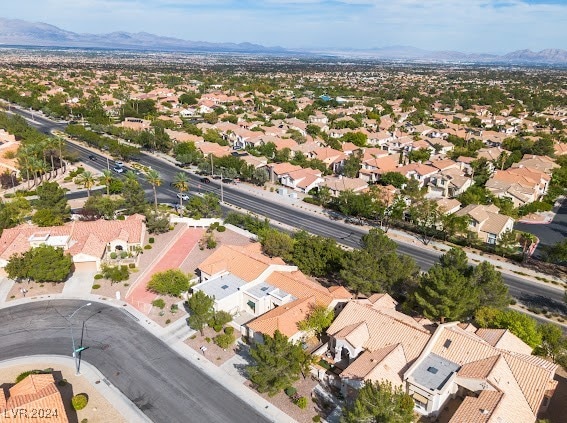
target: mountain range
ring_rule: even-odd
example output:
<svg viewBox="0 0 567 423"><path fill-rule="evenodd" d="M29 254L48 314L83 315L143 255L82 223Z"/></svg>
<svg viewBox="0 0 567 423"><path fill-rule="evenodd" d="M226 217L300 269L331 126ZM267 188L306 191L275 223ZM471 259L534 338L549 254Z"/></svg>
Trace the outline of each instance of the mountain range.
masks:
<svg viewBox="0 0 567 423"><path fill-rule="evenodd" d="M289 50L279 46L271 47L249 43L216 43L201 41L192 41L155 35L145 32L134 33L122 32L115 32L104 34L81 34L64 30L46 23L36 23L20 20L0 18L0 44L19 46L35 46L91 48L192 52L262 53L281 54L309 54L369 58L381 60L396 60L434 62L489 63L530 64L552 64L567 65L567 50L557 49L547 49L536 52L529 50L519 50L502 55L488 54L471 54L454 51L431 51L408 46L394 46L365 49L347 49Z"/></svg>

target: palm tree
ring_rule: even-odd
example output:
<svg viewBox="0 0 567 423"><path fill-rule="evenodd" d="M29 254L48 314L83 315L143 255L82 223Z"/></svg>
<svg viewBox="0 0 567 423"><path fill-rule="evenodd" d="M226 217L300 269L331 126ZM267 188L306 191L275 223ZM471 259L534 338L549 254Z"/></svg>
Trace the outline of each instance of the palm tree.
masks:
<svg viewBox="0 0 567 423"><path fill-rule="evenodd" d="M31 150L29 146L21 145L17 152L19 164L20 166L20 170L25 169L28 188L26 189L30 190L30 173L31 169L29 161L30 157ZM35 178L34 181L35 183Z"/></svg>
<svg viewBox="0 0 567 423"><path fill-rule="evenodd" d="M110 184L112 183L113 177L113 176L110 170L106 169L104 171L103 169L100 179L105 185L106 186L107 196L111 195L110 194Z"/></svg>
<svg viewBox="0 0 567 423"><path fill-rule="evenodd" d="M139 183L138 180L137 176L132 170L128 170L124 175L127 181Z"/></svg>
<svg viewBox="0 0 567 423"><path fill-rule="evenodd" d="M87 189L87 194L89 198L91 189L96 183L95 179L93 175L90 171L84 171L75 179L75 183L82 185L83 187Z"/></svg>
<svg viewBox="0 0 567 423"><path fill-rule="evenodd" d="M156 214L158 210L157 193L156 188L160 186L163 182L158 171L151 169L147 171L146 178L148 182L152 185L154 195L154 199Z"/></svg>
<svg viewBox="0 0 567 423"><path fill-rule="evenodd" d="M184 172L177 172L174 178L173 185L179 192L181 195L184 191L185 192L189 191L189 182L187 176ZM179 196L180 202L180 206L182 206L182 195Z"/></svg>

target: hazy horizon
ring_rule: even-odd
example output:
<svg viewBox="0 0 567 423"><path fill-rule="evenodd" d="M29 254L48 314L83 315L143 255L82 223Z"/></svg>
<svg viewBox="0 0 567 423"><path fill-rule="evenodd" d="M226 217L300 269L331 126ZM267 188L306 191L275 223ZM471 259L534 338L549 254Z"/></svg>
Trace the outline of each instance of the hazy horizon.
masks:
<svg viewBox="0 0 567 423"><path fill-rule="evenodd" d="M567 48L567 31L564 24L567 19L567 0L399 0L394 2L383 0L269 0L260 2L255 0L210 0L206 2L194 0L27 0L23 2L11 2L3 6L2 17L50 24L65 30L81 33L101 34L118 31L143 32L195 41L220 42L247 42L290 49L362 49L391 46L410 46L427 50L453 50L471 53L491 53L500 54L521 49L540 50L550 48Z"/></svg>

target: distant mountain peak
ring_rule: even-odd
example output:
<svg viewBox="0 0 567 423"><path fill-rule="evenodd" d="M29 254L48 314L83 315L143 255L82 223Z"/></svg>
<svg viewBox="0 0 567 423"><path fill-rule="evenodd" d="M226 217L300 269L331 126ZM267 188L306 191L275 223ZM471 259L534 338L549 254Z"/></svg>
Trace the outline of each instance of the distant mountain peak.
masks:
<svg viewBox="0 0 567 423"><path fill-rule="evenodd" d="M268 47L247 42L241 43L216 43L184 40L176 38L160 36L146 32L131 33L124 31L116 31L106 34L80 34L64 30L52 25L44 23L34 23L18 19L12 19L0 18L0 44L35 46L80 47L151 50L182 51L223 52L274 53L282 53L288 51L280 47Z"/></svg>
<svg viewBox="0 0 567 423"><path fill-rule="evenodd" d="M18 19L0 18L0 44L31 46L78 47L166 51L207 52L264 53L292 53L280 46L268 47L248 42L234 43L215 43L203 41L191 41L165 36L160 36L143 31L135 33L116 31L106 34L80 34L64 30L46 23L34 23ZM474 54L455 51L430 51L406 45L394 45L367 49L324 49L315 51L303 50L304 53L359 57L389 60L399 60L443 62L490 63L549 64L567 65L567 51L560 49L546 49L536 52L526 49L514 51L504 55L486 54Z"/></svg>

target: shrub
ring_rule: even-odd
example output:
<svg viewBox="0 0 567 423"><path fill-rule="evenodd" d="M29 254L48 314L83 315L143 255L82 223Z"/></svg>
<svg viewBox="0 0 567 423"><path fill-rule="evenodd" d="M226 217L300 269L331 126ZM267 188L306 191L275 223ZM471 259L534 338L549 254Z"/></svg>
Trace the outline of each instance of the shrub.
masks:
<svg viewBox="0 0 567 423"><path fill-rule="evenodd" d="M86 418L85 418L81 420L81 423L88 423L88 419Z"/></svg>
<svg viewBox="0 0 567 423"><path fill-rule="evenodd" d="M125 220L125 216L123 215L119 215L118 217L117 215L117 220Z"/></svg>
<svg viewBox="0 0 567 423"><path fill-rule="evenodd" d="M155 240L153 237L150 237L148 240L149 243L152 244L156 241Z"/></svg>
<svg viewBox="0 0 567 423"><path fill-rule="evenodd" d="M221 225L222 226L218 226L217 229L218 232L224 232L226 231L226 227Z"/></svg>
<svg viewBox="0 0 567 423"><path fill-rule="evenodd" d="M152 292L163 295L168 295L178 297L184 292L188 291L190 286L189 277L179 269L171 269L166 271L154 274L148 284L147 288Z"/></svg>
<svg viewBox="0 0 567 423"><path fill-rule="evenodd" d="M295 403L300 409L304 409L306 408L308 404L308 400L306 397L302 396L295 401Z"/></svg>
<svg viewBox="0 0 567 423"><path fill-rule="evenodd" d="M123 250L120 254L120 258L123 259L124 259L128 257L128 252L124 251Z"/></svg>
<svg viewBox="0 0 567 423"><path fill-rule="evenodd" d="M222 325L220 325L216 324L212 326L216 333L217 331L217 333L220 332L222 329Z"/></svg>
<svg viewBox="0 0 567 423"><path fill-rule="evenodd" d="M211 342L211 338L210 337L206 337L205 340L208 344L209 343Z"/></svg>
<svg viewBox="0 0 567 423"><path fill-rule="evenodd" d="M234 327L230 326L224 328L224 333L228 335L233 335L234 333Z"/></svg>
<svg viewBox="0 0 567 423"><path fill-rule="evenodd" d="M218 326L222 327L223 326L231 321L232 321L232 315L225 311L221 310L214 312L214 313L209 322L208 322L210 326L216 327Z"/></svg>
<svg viewBox="0 0 567 423"><path fill-rule="evenodd" d="M206 243L207 249L212 249L216 248L217 244L217 242L213 237L209 237Z"/></svg>
<svg viewBox="0 0 567 423"><path fill-rule="evenodd" d="M152 301L152 306L157 307L161 309L164 309L165 307L165 302L163 299L159 298Z"/></svg>
<svg viewBox="0 0 567 423"><path fill-rule="evenodd" d="M320 422L321 420L321 419L320 415L315 415L312 419L313 422Z"/></svg>
<svg viewBox="0 0 567 423"><path fill-rule="evenodd" d="M85 408L87 406L88 402L88 398L86 394L81 393L76 395L72 397L71 401L72 407L73 405L74 410L81 410Z"/></svg>
<svg viewBox="0 0 567 423"><path fill-rule="evenodd" d="M94 284L92 287L93 290L100 289L101 285L99 284Z"/></svg>
<svg viewBox="0 0 567 423"><path fill-rule="evenodd" d="M103 275L101 274L96 274L94 277L95 280L99 280L103 278Z"/></svg>
<svg viewBox="0 0 567 423"><path fill-rule="evenodd" d="M174 314L178 312L178 305L176 304L172 304L170 308L170 312Z"/></svg>
<svg viewBox="0 0 567 423"><path fill-rule="evenodd" d="M227 348L235 342L235 338L234 335L230 335L226 334L222 333L224 334L217 335L214 339L214 343L220 347L221 348L225 349Z"/></svg>
<svg viewBox="0 0 567 423"><path fill-rule="evenodd" d="M148 244L144 246L145 247L143 248L147 250L152 249L152 245Z"/></svg>
<svg viewBox="0 0 567 423"><path fill-rule="evenodd" d="M129 272L128 267L124 265L118 266L108 266L104 265L102 269L102 273L105 278L109 280L113 283L121 282L129 279Z"/></svg>
<svg viewBox="0 0 567 423"><path fill-rule="evenodd" d="M291 386L290 386L286 388L285 387L284 391L286 395L290 397L296 394L297 393L297 389L295 387Z"/></svg>
<svg viewBox="0 0 567 423"><path fill-rule="evenodd" d="M111 252L110 254L110 258L112 259L116 259L117 257L117 253L115 252Z"/></svg>
<svg viewBox="0 0 567 423"><path fill-rule="evenodd" d="M129 263L128 266L130 269L134 269L135 267L135 263Z"/></svg>
<svg viewBox="0 0 567 423"><path fill-rule="evenodd" d="M67 383L68 383L66 379L62 379L58 381L57 384L62 387L67 385Z"/></svg>
<svg viewBox="0 0 567 423"><path fill-rule="evenodd" d="M171 319L166 319L165 324L167 324L171 323Z"/></svg>

